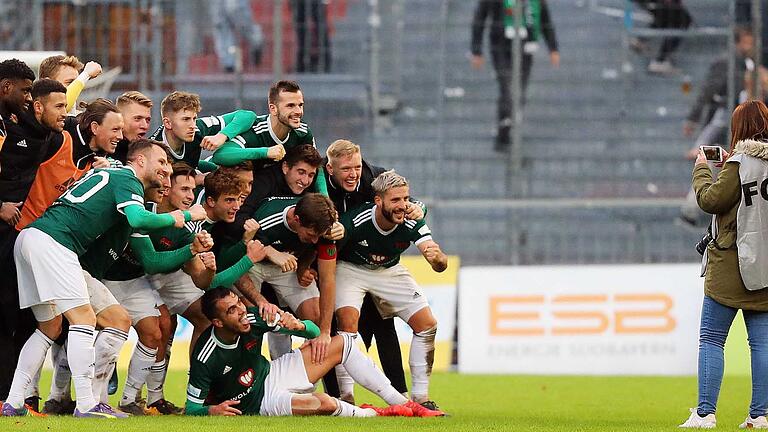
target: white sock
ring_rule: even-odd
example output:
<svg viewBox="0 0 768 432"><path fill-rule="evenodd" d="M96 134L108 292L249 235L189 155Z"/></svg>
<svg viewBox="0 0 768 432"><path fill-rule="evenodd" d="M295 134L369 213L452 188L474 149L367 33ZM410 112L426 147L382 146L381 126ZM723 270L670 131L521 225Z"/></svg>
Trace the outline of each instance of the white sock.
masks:
<svg viewBox="0 0 768 432"><path fill-rule="evenodd" d="M116 328L108 327L100 331L95 342L95 353L96 357L95 368L95 374L93 382L93 394L101 403L108 403L108 395L107 393L108 383L115 368L117 358L122 347L128 337L128 333Z"/></svg>
<svg viewBox="0 0 768 432"><path fill-rule="evenodd" d="M355 340L349 333L341 334L344 340L344 346L342 356L342 363L349 375L359 384L370 391L376 394L389 404L393 405L406 403L407 399L394 388L386 376L379 370L376 367L369 357L362 353L357 347Z"/></svg>
<svg viewBox="0 0 768 432"><path fill-rule="evenodd" d="M370 408L362 408L348 403L344 401L339 399L335 399L337 403L337 407L336 411L331 416L348 417L373 417L377 416L376 411Z"/></svg>
<svg viewBox="0 0 768 432"><path fill-rule="evenodd" d="M8 403L15 408L20 408L23 406L26 392L33 378L41 368L45 359L48 350L53 342L38 329L30 337L24 345L19 355L19 359L14 374L12 383L6 403Z"/></svg>
<svg viewBox="0 0 768 432"><path fill-rule="evenodd" d="M142 387L146 382L151 368L154 364L157 353L157 348L149 348L145 346L139 341L137 341L129 365L126 381L121 399L120 405L127 405L135 401Z"/></svg>
<svg viewBox="0 0 768 432"><path fill-rule="evenodd" d="M411 344L409 356L409 364L412 378L411 399L418 401L426 400L428 397L429 379L431 375L434 360L435 340L437 326L414 334Z"/></svg>
<svg viewBox="0 0 768 432"><path fill-rule="evenodd" d="M335 374L337 379L341 397L350 396L354 396L354 381L342 364L338 364L340 365L335 366ZM357 343L357 333L342 332L340 331L336 333L340 335L347 334L353 339L354 343Z"/></svg>
<svg viewBox="0 0 768 432"><path fill-rule="evenodd" d="M77 409L82 413L91 409L98 403L94 397L92 385L94 373L95 353L94 346L95 334L95 330L94 326L86 325L70 325L68 335L68 341L67 354L74 384Z"/></svg>
<svg viewBox="0 0 768 432"><path fill-rule="evenodd" d="M290 335L270 332L271 333L267 333L268 346L271 360L275 360L283 355L292 351L292 340Z"/></svg>
<svg viewBox="0 0 768 432"><path fill-rule="evenodd" d="M167 362L164 358L163 360L154 364L151 368L146 382L147 386L147 406L163 398L163 387L165 374L165 370Z"/></svg>
<svg viewBox="0 0 768 432"><path fill-rule="evenodd" d="M67 401L71 401L71 374L66 353L66 348L67 344L66 341L63 345L53 344L51 348L53 367L53 377L51 381L51 386L48 400Z"/></svg>
<svg viewBox="0 0 768 432"><path fill-rule="evenodd" d="M25 400L29 398L35 397L39 397L39 385L42 368L42 366L37 372L30 383L27 387L25 394Z"/></svg>

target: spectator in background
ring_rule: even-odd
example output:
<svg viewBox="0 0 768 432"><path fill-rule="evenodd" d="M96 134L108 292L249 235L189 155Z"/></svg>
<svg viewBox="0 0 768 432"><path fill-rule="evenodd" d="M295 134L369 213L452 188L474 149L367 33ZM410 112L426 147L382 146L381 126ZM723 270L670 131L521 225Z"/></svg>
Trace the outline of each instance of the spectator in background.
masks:
<svg viewBox="0 0 768 432"><path fill-rule="evenodd" d="M693 173L693 185L699 206L706 212L716 215L716 225L713 229L714 237L706 248L705 293L701 315L698 362L698 404L680 428L710 428L716 425L715 412L724 370L724 347L729 330L736 313L741 309L745 321L751 354L752 380L752 398L748 416L739 428L767 428L768 390L765 379L768 374L768 291L768 275L764 271L765 262L768 257L768 245L762 241L767 228L763 222L768 216L768 202L760 196L758 184L765 178L768 164L768 108L761 101L749 101L737 106L732 117L731 156L727 161L717 179L714 179L703 152L698 154ZM754 187L748 186L752 180L757 180ZM743 194L741 182L745 182Z"/></svg>
<svg viewBox="0 0 768 432"><path fill-rule="evenodd" d="M657 29L678 29L683 30L689 28L692 22L692 18L682 2L682 0L631 0L636 4L649 12L652 15L653 21L650 28ZM673 65L669 57L679 46L682 39L679 37L665 37L662 42L656 57L650 61L647 72L665 75L670 75L680 72ZM634 47L639 47L643 51L645 43L641 41L637 41Z"/></svg>
<svg viewBox="0 0 768 432"><path fill-rule="evenodd" d="M264 38L261 26L255 22L250 0L221 0L208 2L210 17L214 27L213 33L216 53L218 57L220 66L228 73L234 72L236 63L235 48L239 45L238 36L244 39L248 44L252 64L256 65L260 64L264 42Z"/></svg>
<svg viewBox="0 0 768 432"><path fill-rule="evenodd" d="M704 125L695 141L693 148L688 153L688 157L692 160L696 158L702 145L723 145L727 142L728 112L728 68L730 48L714 60L711 64L705 81L683 125L683 135L691 137L699 124ZM754 64L751 59L754 52L754 38L749 29L744 27L740 27L735 30L735 70L733 87L736 93L734 103L738 103L745 87L744 80L745 73L753 68ZM701 218L702 213L697 204L694 192L691 189L681 210L680 220L688 225L696 226Z"/></svg>
<svg viewBox="0 0 768 432"><path fill-rule="evenodd" d="M513 124L512 84L513 65L512 56L514 35L520 35L522 40L521 87L521 102L525 104L525 95L533 60L533 53L537 51L539 38L543 37L550 53L550 61L553 67L559 67L560 58L554 29L546 0L521 0L524 13L524 26L516 30L514 15L517 0L479 0L474 14L471 33L471 62L474 69L480 69L484 62L482 51L482 41L486 23L490 17L490 51L500 91L498 102L498 131L495 144L495 150L501 152L508 151Z"/></svg>
<svg viewBox="0 0 768 432"><path fill-rule="evenodd" d="M327 73L331 70L331 48L329 34L329 25L327 12L328 0L292 0L293 19L297 37L297 53L296 72L310 72L315 73L321 71Z"/></svg>

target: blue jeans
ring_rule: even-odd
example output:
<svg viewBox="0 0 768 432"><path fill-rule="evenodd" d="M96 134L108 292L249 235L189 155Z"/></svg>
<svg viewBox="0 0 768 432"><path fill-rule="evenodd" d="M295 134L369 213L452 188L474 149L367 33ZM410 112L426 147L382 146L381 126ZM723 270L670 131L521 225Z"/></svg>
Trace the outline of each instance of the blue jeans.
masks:
<svg viewBox="0 0 768 432"><path fill-rule="evenodd" d="M724 347L731 324L738 310L721 304L705 295L702 309L699 344L698 371L698 401L697 412L701 417L715 412L724 370ZM749 413L752 418L765 415L768 408L768 312L757 312L742 310L747 330L751 356L752 396Z"/></svg>

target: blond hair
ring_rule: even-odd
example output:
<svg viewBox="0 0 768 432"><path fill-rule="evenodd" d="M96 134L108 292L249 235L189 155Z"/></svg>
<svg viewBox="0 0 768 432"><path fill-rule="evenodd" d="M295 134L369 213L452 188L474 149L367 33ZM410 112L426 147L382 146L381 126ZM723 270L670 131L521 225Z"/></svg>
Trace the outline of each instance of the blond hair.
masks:
<svg viewBox="0 0 768 432"><path fill-rule="evenodd" d="M361 152L360 146L348 140L339 139L330 144L326 152L326 155L329 161L330 162L338 159L343 157L347 157Z"/></svg>
<svg viewBox="0 0 768 432"><path fill-rule="evenodd" d="M48 57L40 63L38 76L41 78L52 78L58 71L62 67L68 66L73 68L79 72L83 69L84 65L76 56L55 55L55 56Z"/></svg>
<svg viewBox="0 0 768 432"><path fill-rule="evenodd" d="M402 176L396 173L394 169L382 173L374 179L371 185L377 195L381 196L388 191L396 187L408 186L407 180Z"/></svg>
<svg viewBox="0 0 768 432"><path fill-rule="evenodd" d="M200 98L197 94L180 91L174 91L166 96L161 103L161 115L164 116L172 112L178 112L186 109L198 113L202 110Z"/></svg>
<svg viewBox="0 0 768 432"><path fill-rule="evenodd" d="M138 91L127 91L120 95L116 100L116 105L121 108L131 103L135 103L148 108L153 108L153 103L151 99L142 93Z"/></svg>

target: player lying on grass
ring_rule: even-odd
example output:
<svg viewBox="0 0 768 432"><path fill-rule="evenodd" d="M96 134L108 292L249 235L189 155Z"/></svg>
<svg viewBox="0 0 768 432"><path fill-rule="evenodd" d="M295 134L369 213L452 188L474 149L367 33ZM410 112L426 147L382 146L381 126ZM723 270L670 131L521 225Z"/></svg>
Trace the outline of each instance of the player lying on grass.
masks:
<svg viewBox="0 0 768 432"><path fill-rule="evenodd" d="M310 346L305 346L270 362L261 353L263 335L268 332L277 332L315 339L321 331L311 320L299 321L287 313L276 314L273 325L264 322L257 308L246 308L240 299L227 288L220 287L206 291L201 300L202 311L213 323L199 338L193 350L187 392L186 415L267 415L271 416L302 415L328 415L348 417L370 417L378 415L394 415L428 417L445 415L441 411L431 410L407 399L391 386L388 380L356 346L352 337L345 335L332 337L325 359L318 363L312 363ZM366 406L358 407L324 394L314 392L314 384L337 364L342 364L357 383L379 396L391 406L385 408Z"/></svg>

